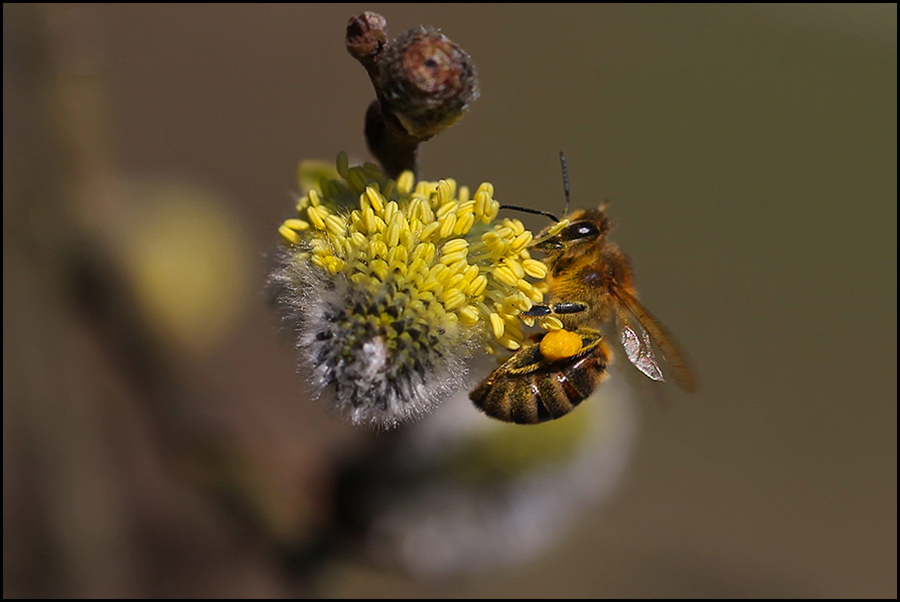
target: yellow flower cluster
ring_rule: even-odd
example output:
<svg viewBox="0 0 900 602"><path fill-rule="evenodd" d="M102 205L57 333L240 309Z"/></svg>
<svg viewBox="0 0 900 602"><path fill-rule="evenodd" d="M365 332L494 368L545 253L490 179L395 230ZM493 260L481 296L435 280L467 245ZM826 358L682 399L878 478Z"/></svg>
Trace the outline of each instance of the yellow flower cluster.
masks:
<svg viewBox="0 0 900 602"><path fill-rule="evenodd" d="M375 164L349 168L346 154L341 153L337 160L338 178L323 178L297 202L298 217L286 220L278 230L297 261L308 261L328 275L347 277L357 289L370 290L375 294L388 283L402 296L405 309L436 324L458 323L467 327L483 327L499 345L512 350L518 349L524 339L518 314L543 301L542 287L528 279L543 280L547 271L545 264L531 257L527 249L534 235L517 219L496 220L500 206L491 183L483 183L473 192L451 179L415 182L412 172L405 172L395 181L386 177ZM386 324L396 316L380 316ZM545 327L557 326L550 321Z"/></svg>

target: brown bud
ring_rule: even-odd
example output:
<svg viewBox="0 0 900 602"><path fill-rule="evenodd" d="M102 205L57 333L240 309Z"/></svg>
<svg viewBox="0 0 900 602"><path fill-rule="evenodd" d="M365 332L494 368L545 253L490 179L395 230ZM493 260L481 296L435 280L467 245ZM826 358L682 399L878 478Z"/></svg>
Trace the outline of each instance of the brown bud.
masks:
<svg viewBox="0 0 900 602"><path fill-rule="evenodd" d="M346 33L346 45L348 52L364 65L373 81L379 71L377 65L378 56L387 43L387 25L386 20L382 15L368 11L349 20Z"/></svg>
<svg viewBox="0 0 900 602"><path fill-rule="evenodd" d="M364 66L372 82L377 97L366 114L365 134L369 148L390 176L396 176L407 168L415 172L419 144L452 125L462 117L470 102L479 96L477 75L469 57L462 49L442 34L432 29L420 26L405 33L392 42L387 40L387 24L384 17L371 11L350 19L347 27L346 44L349 53Z"/></svg>
<svg viewBox="0 0 900 602"><path fill-rule="evenodd" d="M407 133L420 140L426 140L458 121L468 107L468 103L477 98L479 92L476 72L469 56L457 45L442 34L429 28L419 27L403 34L384 50L379 60L379 84L382 104L389 108L401 123Z"/></svg>

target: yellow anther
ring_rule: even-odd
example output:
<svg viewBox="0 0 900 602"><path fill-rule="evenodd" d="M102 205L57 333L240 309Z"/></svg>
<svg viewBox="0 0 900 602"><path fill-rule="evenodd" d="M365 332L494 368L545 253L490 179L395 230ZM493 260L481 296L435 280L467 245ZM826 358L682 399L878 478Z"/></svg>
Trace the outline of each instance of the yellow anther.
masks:
<svg viewBox="0 0 900 602"><path fill-rule="evenodd" d="M564 328L564 325L558 317L552 315L548 315L541 318L539 323L541 328L548 330L558 330Z"/></svg>
<svg viewBox="0 0 900 602"><path fill-rule="evenodd" d="M445 180L439 180L437 187L438 202L442 205L446 203L452 199L453 193L453 189L449 182Z"/></svg>
<svg viewBox="0 0 900 602"><path fill-rule="evenodd" d="M516 286L519 281L511 270L505 266L495 267L491 273L494 279L509 286Z"/></svg>
<svg viewBox="0 0 900 602"><path fill-rule="evenodd" d="M410 202L408 207L407 212L411 219L417 219L421 221L428 221L424 207L428 207L428 213L430 213L430 208L425 200L419 197L413 197Z"/></svg>
<svg viewBox="0 0 900 602"><path fill-rule="evenodd" d="M497 244L500 240L500 237L498 233L494 231L487 231L482 236L482 240L487 247L490 248Z"/></svg>
<svg viewBox="0 0 900 602"><path fill-rule="evenodd" d="M505 335L517 341L522 341L524 337L520 327L520 321L514 316L506 315L503 316L505 325Z"/></svg>
<svg viewBox="0 0 900 602"><path fill-rule="evenodd" d="M491 312L489 316L490 323L493 334L495 338L499 339L503 336L505 329L505 325L503 320L497 312Z"/></svg>
<svg viewBox="0 0 900 602"><path fill-rule="evenodd" d="M437 280L429 278L424 278L419 284L417 290L420 296L426 292L443 290L443 286L441 282Z"/></svg>
<svg viewBox="0 0 900 602"><path fill-rule="evenodd" d="M440 231L442 225L440 221L435 221L428 224L422 231L420 235L420 240L424 241L428 241Z"/></svg>
<svg viewBox="0 0 900 602"><path fill-rule="evenodd" d="M440 237L445 238L451 235L456 224L456 214L451 212L442 218L440 222L440 229L439 233Z"/></svg>
<svg viewBox="0 0 900 602"><path fill-rule="evenodd" d="M378 186L377 185L377 180L381 178L383 174L381 168L376 164L369 162L365 162L362 167L363 173L371 180L375 180L374 185Z"/></svg>
<svg viewBox="0 0 900 602"><path fill-rule="evenodd" d="M521 343L507 336L502 336L498 341L499 344L508 349L513 351L517 350L521 347Z"/></svg>
<svg viewBox="0 0 900 602"><path fill-rule="evenodd" d="M466 296L459 289L453 288L448 288L443 292L444 306L447 311L451 311L464 305L466 301Z"/></svg>
<svg viewBox="0 0 900 602"><path fill-rule="evenodd" d="M346 222L337 216L333 215L328 215L324 220L328 231L337 236L343 235L346 229Z"/></svg>
<svg viewBox="0 0 900 602"><path fill-rule="evenodd" d="M432 194L434 194L436 199L437 183L433 182L424 181L420 181L416 184L414 192L417 194L427 197L431 197Z"/></svg>
<svg viewBox="0 0 900 602"><path fill-rule="evenodd" d="M307 209L307 216L312 223L317 229L324 230L325 228L324 216L327 215L322 210L322 208L317 206L312 206ZM314 191L310 191L311 195Z"/></svg>
<svg viewBox="0 0 900 602"><path fill-rule="evenodd" d="M379 214L384 210L384 199L380 193L372 187L370 186L365 188L365 193L375 212Z"/></svg>
<svg viewBox="0 0 900 602"><path fill-rule="evenodd" d="M436 282L441 283L448 273L448 269L446 265L440 263L433 266L429 271L427 278Z"/></svg>
<svg viewBox="0 0 900 602"><path fill-rule="evenodd" d="M415 178L412 172L407 170L400 174L397 180L397 191L402 194L409 194L413 189L415 185Z"/></svg>
<svg viewBox="0 0 900 602"><path fill-rule="evenodd" d="M366 231L370 234L376 232L376 217L373 210L370 206L368 206L362 209L362 216Z"/></svg>
<svg viewBox="0 0 900 602"><path fill-rule="evenodd" d="M310 224L306 221L299 219L293 218L285 220L283 224L289 228L296 231L304 231L310 228Z"/></svg>
<svg viewBox="0 0 900 602"><path fill-rule="evenodd" d="M485 191L488 195L488 196L492 198L494 194L494 188L492 184L488 182L483 182L478 188L476 192L476 196L480 192Z"/></svg>
<svg viewBox="0 0 900 602"><path fill-rule="evenodd" d="M515 285L517 289L523 292L526 296L530 294L534 289L533 285L529 282L523 279L518 279Z"/></svg>
<svg viewBox="0 0 900 602"><path fill-rule="evenodd" d="M355 193L359 193L364 191L367 185L365 176L359 167L350 168L347 179L346 180L351 189Z"/></svg>
<svg viewBox="0 0 900 602"><path fill-rule="evenodd" d="M416 282L421 282L427 273L428 269L426 264L420 259L414 259L408 262L408 272L413 280Z"/></svg>
<svg viewBox="0 0 900 602"><path fill-rule="evenodd" d="M527 297L531 302L535 303L539 303L543 302L543 292L536 287L533 286L531 291L526 293ZM522 311L528 311L526 309Z"/></svg>
<svg viewBox="0 0 900 602"><path fill-rule="evenodd" d="M346 239L343 235L338 236L326 229L326 235L332 249L333 254L341 257L345 256L347 252Z"/></svg>
<svg viewBox="0 0 900 602"><path fill-rule="evenodd" d="M362 248L366 245L368 240L364 234L360 232L356 232L351 235L350 239L353 246L357 248Z"/></svg>
<svg viewBox="0 0 900 602"><path fill-rule="evenodd" d="M468 253L467 249L463 249L452 253L442 253L440 260L441 263L449 266L455 264L461 260L464 261Z"/></svg>
<svg viewBox="0 0 900 602"><path fill-rule="evenodd" d="M454 239L444 244L441 249L443 254L449 254L468 249L469 243L464 239Z"/></svg>
<svg viewBox="0 0 900 602"><path fill-rule="evenodd" d="M471 200L464 202L458 203L457 212L458 218L467 213L474 213L474 209L477 201Z"/></svg>
<svg viewBox="0 0 900 602"><path fill-rule="evenodd" d="M532 259L526 259L522 262L522 266L526 274L537 279L542 279L546 277L547 273L547 267L543 262Z"/></svg>
<svg viewBox="0 0 900 602"><path fill-rule="evenodd" d="M454 226L453 233L458 236L467 234L474 224L476 220L474 213L467 212L458 218L456 225Z"/></svg>
<svg viewBox="0 0 900 602"><path fill-rule="evenodd" d="M344 262L339 258L331 256L333 257L325 257L325 263L326 269L333 274L338 272L342 270L344 266Z"/></svg>
<svg viewBox="0 0 900 602"><path fill-rule="evenodd" d="M529 298L519 292L517 292L509 296L504 299L504 304L508 304L516 310L521 311L528 311L533 305Z"/></svg>
<svg viewBox="0 0 900 602"><path fill-rule="evenodd" d="M398 204L394 201L390 201L385 207L384 214L383 218L387 224L390 224L394 217L398 213L399 209Z"/></svg>
<svg viewBox="0 0 900 602"><path fill-rule="evenodd" d="M448 282L446 286L461 289L463 288L459 286L463 283L464 277L464 273L453 273ZM452 266L450 271L453 272Z"/></svg>
<svg viewBox="0 0 900 602"><path fill-rule="evenodd" d="M406 264L408 256L407 247L398 245L390 247L388 254L388 260L389 264L393 265L397 263L402 263Z"/></svg>
<svg viewBox="0 0 900 602"><path fill-rule="evenodd" d="M295 230L289 227L284 223L278 230L283 239L286 243L294 245L299 243L302 239L299 233Z"/></svg>
<svg viewBox="0 0 900 602"><path fill-rule="evenodd" d="M459 205L456 201L451 201L440 204L436 214L437 219L442 219L446 215L457 210Z"/></svg>
<svg viewBox="0 0 900 602"><path fill-rule="evenodd" d="M511 249L513 253L518 253L525 249L532 240L534 235L529 231L526 230L517 235L511 245Z"/></svg>
<svg viewBox="0 0 900 602"><path fill-rule="evenodd" d="M488 223L492 220L496 218L499 212L500 207L500 203L497 201L492 199L486 206L485 217L481 219L484 223Z"/></svg>
<svg viewBox="0 0 900 602"><path fill-rule="evenodd" d="M387 246L384 241L380 240L374 240L369 243L368 247L369 251L369 255L371 259L382 258L387 257L389 251Z"/></svg>
<svg viewBox="0 0 900 602"><path fill-rule="evenodd" d="M474 265L467 265L464 271L464 278L463 282L467 285L473 281L479 274L479 270L478 266Z"/></svg>
<svg viewBox="0 0 900 602"><path fill-rule="evenodd" d="M370 267L372 271L380 280L384 281L388 273L389 269L387 262L381 259L375 259L370 262Z"/></svg>
<svg viewBox="0 0 900 602"><path fill-rule="evenodd" d="M447 265L453 275L459 274L463 274L468 267L468 263L466 258L461 258L456 261Z"/></svg>
<svg viewBox="0 0 900 602"><path fill-rule="evenodd" d="M475 201L474 212L476 216L480 219L484 216L486 207L490 197L483 193L475 196Z"/></svg>
<svg viewBox="0 0 900 602"><path fill-rule="evenodd" d="M467 288L467 293L471 296L476 297L482 295L487 287L488 283L487 278L483 275L478 275Z"/></svg>
<svg viewBox="0 0 900 602"><path fill-rule="evenodd" d="M390 247L398 245L402 226L399 220L392 220L385 233L386 244Z"/></svg>
<svg viewBox="0 0 900 602"><path fill-rule="evenodd" d="M398 196L397 189L397 183L393 180L388 180L384 187L381 191L382 196L386 198L395 198Z"/></svg>
<svg viewBox="0 0 900 602"><path fill-rule="evenodd" d="M349 173L349 162L348 155L343 151L338 153L336 162L336 166L338 173L341 177L346 179Z"/></svg>
<svg viewBox="0 0 900 602"><path fill-rule="evenodd" d="M420 260L427 264L431 264L436 253L436 248L434 244L430 243L419 243L413 250L411 256L414 260Z"/></svg>
<svg viewBox="0 0 900 602"><path fill-rule="evenodd" d="M506 266L513 272L518 279L523 279L525 275L525 272L521 264L517 260L509 258L505 262Z"/></svg>
<svg viewBox="0 0 900 602"><path fill-rule="evenodd" d="M495 230L502 240L503 238L505 242L511 243L515 236L515 230L509 225L505 224L499 228ZM505 223L509 220L504 220Z"/></svg>
<svg viewBox="0 0 900 602"><path fill-rule="evenodd" d="M491 259L496 260L500 259L506 255L509 247L509 242L501 239L492 247L490 255Z"/></svg>
<svg viewBox="0 0 900 602"><path fill-rule="evenodd" d="M467 326L473 326L479 322L479 314L477 309L472 304L464 307L457 312L460 318L460 322Z"/></svg>

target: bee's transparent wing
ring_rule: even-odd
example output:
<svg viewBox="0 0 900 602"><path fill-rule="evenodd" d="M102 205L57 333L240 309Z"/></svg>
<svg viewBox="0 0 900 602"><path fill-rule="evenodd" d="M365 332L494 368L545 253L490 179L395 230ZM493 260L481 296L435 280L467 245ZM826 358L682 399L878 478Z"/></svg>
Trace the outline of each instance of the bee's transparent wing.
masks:
<svg viewBox="0 0 900 602"><path fill-rule="evenodd" d="M668 366L672 369L676 383L685 391L696 391L696 380L684 353L678 347L673 338L666 329L631 293L617 289L614 293L626 311L620 314L619 324L622 342L629 359L634 365L651 379L662 381L663 376L653 351L654 343L660 351Z"/></svg>
<svg viewBox="0 0 900 602"><path fill-rule="evenodd" d="M664 377L653 352L650 337L642 327L638 326L639 334L626 319L619 324L621 341L629 361L649 378L656 381L665 381Z"/></svg>

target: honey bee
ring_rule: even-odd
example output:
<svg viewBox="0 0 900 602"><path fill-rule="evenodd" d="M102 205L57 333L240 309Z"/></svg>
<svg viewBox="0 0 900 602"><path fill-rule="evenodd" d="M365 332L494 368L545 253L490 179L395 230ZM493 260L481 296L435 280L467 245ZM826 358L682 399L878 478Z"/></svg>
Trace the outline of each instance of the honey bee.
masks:
<svg viewBox="0 0 900 602"><path fill-rule="evenodd" d="M599 329L602 324L614 323L629 362L654 382L665 380L654 345L672 370L675 382L685 391L695 389L695 379L685 357L666 328L638 301L630 261L618 246L606 239L613 226L606 215L607 202L596 209L576 211L568 215L569 189L564 155L560 152L566 196L566 225L555 224L544 229L531 244L530 248L544 253L548 271L549 305L535 305L521 315L531 318L553 315L561 321L565 328L538 335L486 378L469 396L475 405L489 416L508 422L531 424L556 419L570 412L605 380L612 354ZM541 214L559 222L553 214L512 206L500 207Z"/></svg>

